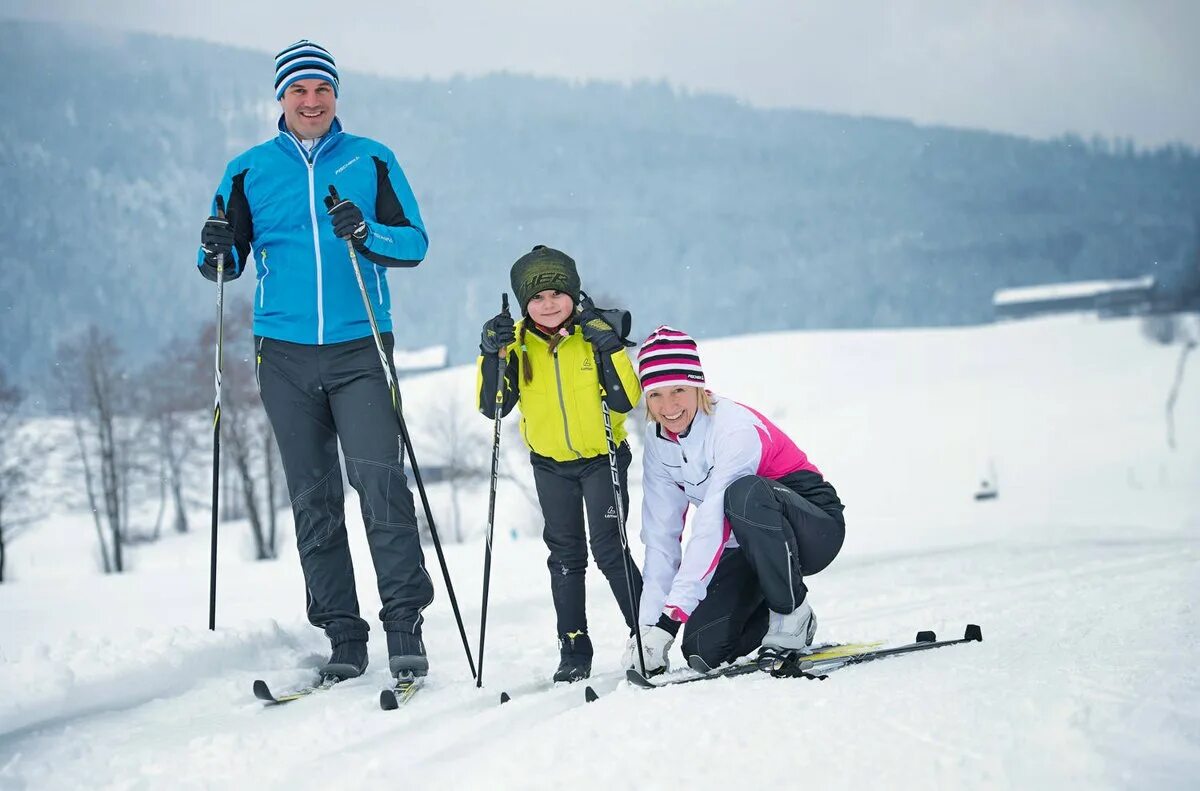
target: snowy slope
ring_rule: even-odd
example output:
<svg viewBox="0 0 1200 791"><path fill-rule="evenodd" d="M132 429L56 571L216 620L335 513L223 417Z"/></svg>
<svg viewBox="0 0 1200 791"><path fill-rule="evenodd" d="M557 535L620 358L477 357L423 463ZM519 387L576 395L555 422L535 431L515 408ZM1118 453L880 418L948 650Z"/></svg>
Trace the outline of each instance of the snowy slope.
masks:
<svg viewBox="0 0 1200 791"><path fill-rule="evenodd" d="M622 639L617 610L599 573L588 575L599 701L585 706L580 688L543 690L557 655L537 513L512 483L503 485L491 591L484 691L474 689L441 581L425 632L434 670L427 688L402 712L379 712L375 693L387 676L382 639L373 641L369 674L337 691L278 709L263 709L248 693L256 676L281 688L304 680L327 646L302 617L303 587L293 548L275 563L250 563L242 527L223 527L218 632L206 631L208 537L201 532L137 549L136 572L118 578L89 574L92 530L87 514L55 514L12 547L17 582L0 586L0 789L267 787L545 788L914 787L1192 787L1200 771L1200 611L1200 398L1187 380L1177 407L1178 450L1166 450L1163 405L1179 351L1145 342L1133 321L1101 322L1069 318L970 329L773 334L700 343L712 388L759 408L789 431L836 485L847 504L848 538L842 557L809 584L824 640L907 639L924 627L952 637L969 621L982 624L985 642L848 669L822 683L753 677L644 693L616 681ZM471 538L445 549L474 650L477 638L486 487L460 498ZM473 387L473 371L457 369L403 382L410 419ZM379 609L359 522L350 518L364 613ZM972 494L990 465L998 474L1000 498L976 503ZM519 475L525 462L507 427L505 468ZM469 395L454 402L488 440L488 422L471 414ZM443 525L449 496L437 486L431 495ZM501 689L515 693L511 704L495 705Z"/></svg>

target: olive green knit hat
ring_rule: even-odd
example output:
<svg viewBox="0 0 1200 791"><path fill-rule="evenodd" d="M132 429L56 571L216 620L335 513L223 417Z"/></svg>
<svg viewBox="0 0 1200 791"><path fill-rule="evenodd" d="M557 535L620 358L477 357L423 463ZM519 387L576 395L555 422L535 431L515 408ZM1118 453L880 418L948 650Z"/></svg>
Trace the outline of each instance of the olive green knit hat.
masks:
<svg viewBox="0 0 1200 791"><path fill-rule="evenodd" d="M544 290L553 289L569 295L578 305L581 285L574 260L563 252L541 245L537 245L513 264L511 271L511 286L523 314L527 312L528 303L538 293Z"/></svg>

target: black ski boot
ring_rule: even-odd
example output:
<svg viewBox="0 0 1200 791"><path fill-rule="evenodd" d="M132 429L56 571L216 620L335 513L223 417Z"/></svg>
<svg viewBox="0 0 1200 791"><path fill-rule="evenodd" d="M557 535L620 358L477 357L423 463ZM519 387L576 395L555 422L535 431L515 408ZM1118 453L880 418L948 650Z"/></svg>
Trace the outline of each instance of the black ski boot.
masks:
<svg viewBox="0 0 1200 791"><path fill-rule="evenodd" d="M319 668L322 678L331 676L341 681L360 676L364 673L368 663L367 641L364 636L354 633L339 635L332 638L332 653L329 661Z"/></svg>
<svg viewBox="0 0 1200 791"><path fill-rule="evenodd" d="M559 638L560 656L560 663L553 677L553 682L575 682L585 679L590 676L593 654L593 649L590 639L587 634L581 631L567 633Z"/></svg>
<svg viewBox="0 0 1200 791"><path fill-rule="evenodd" d="M398 632L388 631L387 638L390 670L393 676L397 677L404 673L408 673L415 677L422 677L427 675L429 666L420 632Z"/></svg>

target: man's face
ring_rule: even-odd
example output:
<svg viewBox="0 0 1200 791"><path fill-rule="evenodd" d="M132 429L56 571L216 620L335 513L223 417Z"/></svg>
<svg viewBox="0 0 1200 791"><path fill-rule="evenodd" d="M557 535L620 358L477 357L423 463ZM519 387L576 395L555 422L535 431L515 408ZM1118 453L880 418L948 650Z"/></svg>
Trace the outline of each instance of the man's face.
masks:
<svg viewBox="0 0 1200 791"><path fill-rule="evenodd" d="M283 111L286 126L300 139L318 139L328 132L336 114L336 98L332 84L322 79L311 78L299 80L289 85L280 101Z"/></svg>

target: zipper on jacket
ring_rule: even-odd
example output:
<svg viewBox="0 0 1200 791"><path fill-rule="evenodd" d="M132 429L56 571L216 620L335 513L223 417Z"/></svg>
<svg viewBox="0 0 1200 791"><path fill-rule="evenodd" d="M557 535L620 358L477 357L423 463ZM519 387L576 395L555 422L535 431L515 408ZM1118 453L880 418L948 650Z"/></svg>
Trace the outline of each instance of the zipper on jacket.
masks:
<svg viewBox="0 0 1200 791"><path fill-rule="evenodd" d="M315 150L312 162L305 157L308 173L308 179L310 206L310 214L312 227L316 266L317 333L317 345L323 344L324 321L323 308L323 270L315 203L314 165L317 152Z"/></svg>
<svg viewBox="0 0 1200 791"><path fill-rule="evenodd" d="M573 446L571 440L563 391L561 374L558 353L557 345L552 352L555 370L557 391L563 420L564 435L568 449L578 457L582 459L582 455Z"/></svg>
<svg viewBox="0 0 1200 791"><path fill-rule="evenodd" d="M263 268L263 274L259 282L259 291L260 295L259 308L263 307L265 302L265 286L266 280L269 274L269 268L267 262L267 251L265 247L261 250L261 261Z"/></svg>
<svg viewBox="0 0 1200 791"><path fill-rule="evenodd" d="M318 226L317 222L314 167L316 159L327 138L329 133L313 147L311 160L308 154L292 133L288 132L288 137L296 147L307 167L308 175L309 199L316 269L317 344L321 346L324 342L323 285L323 269Z"/></svg>

